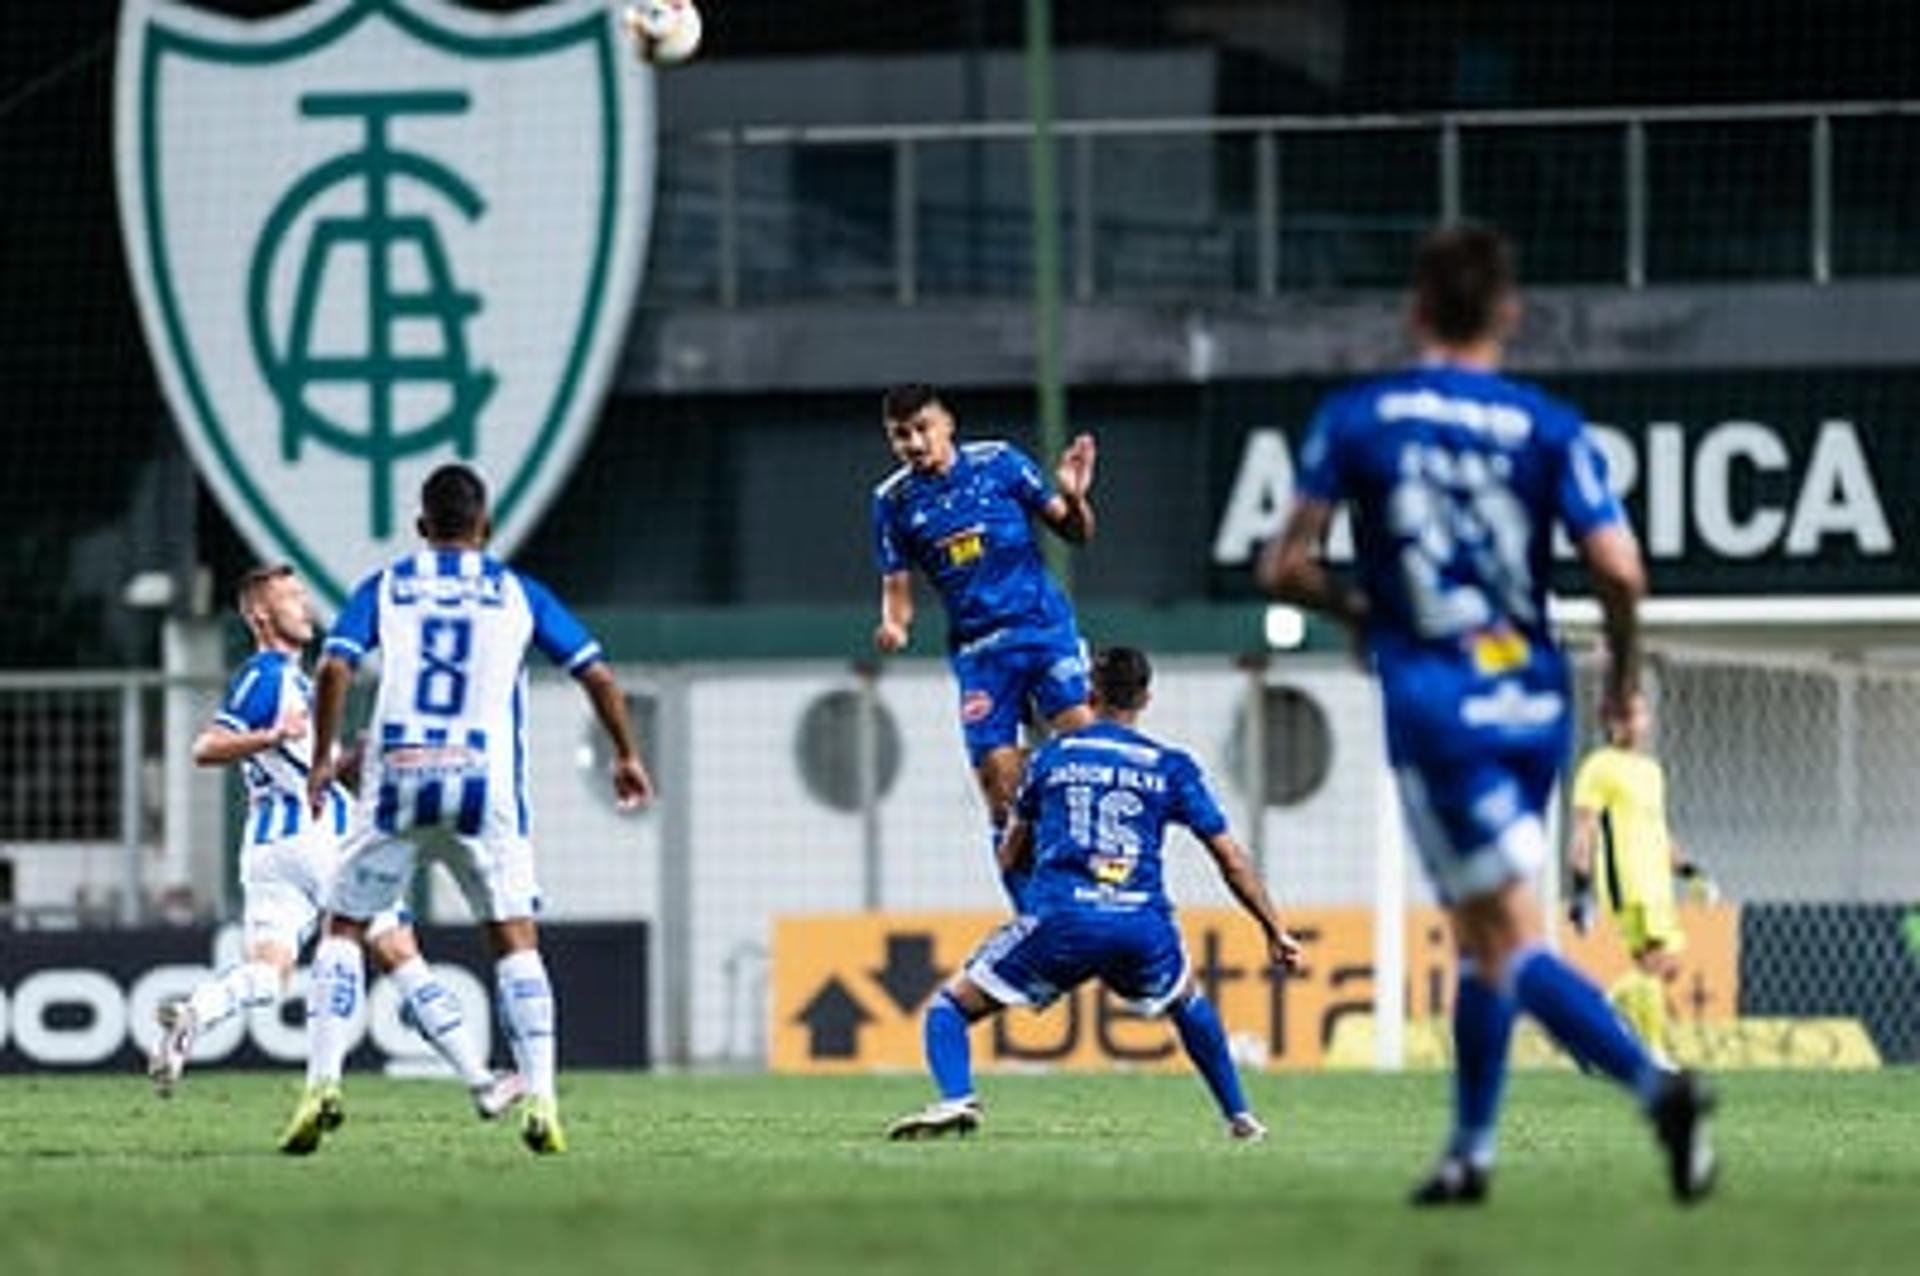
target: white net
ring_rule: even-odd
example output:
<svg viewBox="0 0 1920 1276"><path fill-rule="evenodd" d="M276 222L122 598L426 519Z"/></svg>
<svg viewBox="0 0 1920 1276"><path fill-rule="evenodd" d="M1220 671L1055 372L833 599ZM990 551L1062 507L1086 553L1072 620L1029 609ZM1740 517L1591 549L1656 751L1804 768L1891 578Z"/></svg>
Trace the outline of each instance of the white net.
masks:
<svg viewBox="0 0 1920 1276"><path fill-rule="evenodd" d="M1920 672L1839 660L1827 656L1674 647L1650 659L1645 684L1658 709L1655 748L1668 773L1668 815L1676 839L1709 870L1728 901L1739 906L1738 1011L1742 1018L1857 1019L1886 1061L1913 1060L1920 1050L1920 783ZM1581 670L1581 710L1590 723L1597 671Z"/></svg>

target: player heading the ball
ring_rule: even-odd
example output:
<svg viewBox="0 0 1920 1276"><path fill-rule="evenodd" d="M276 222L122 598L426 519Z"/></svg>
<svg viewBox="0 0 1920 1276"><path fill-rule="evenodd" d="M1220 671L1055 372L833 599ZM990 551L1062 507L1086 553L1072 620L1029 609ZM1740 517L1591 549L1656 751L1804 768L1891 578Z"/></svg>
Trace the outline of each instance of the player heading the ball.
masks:
<svg viewBox="0 0 1920 1276"><path fill-rule="evenodd" d="M1053 732L1072 731L1092 720L1087 700L1085 648L1070 601L1047 571L1031 523L1036 518L1069 543L1086 544L1096 532L1091 496L1097 451L1093 436L1081 433L1062 451L1051 482L1031 458L1005 441L955 442L955 417L933 387L907 382L884 392L881 415L888 445L902 465L873 490L872 521L882 588L874 644L884 654L906 649L914 619L911 572L917 567L940 595L948 619L947 651L958 688L958 705L965 745L988 809L992 849L997 850L1023 766L1018 730L1030 706ZM1002 873L1003 884L1017 912L1023 908L1024 871Z"/></svg>

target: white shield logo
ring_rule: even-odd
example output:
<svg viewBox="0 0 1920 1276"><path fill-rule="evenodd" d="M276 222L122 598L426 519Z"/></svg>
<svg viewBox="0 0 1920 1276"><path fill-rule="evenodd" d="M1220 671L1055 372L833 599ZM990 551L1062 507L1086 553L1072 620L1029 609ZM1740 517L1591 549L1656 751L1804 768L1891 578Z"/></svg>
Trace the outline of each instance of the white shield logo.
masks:
<svg viewBox="0 0 1920 1276"><path fill-rule="evenodd" d="M430 469L455 458L476 464L494 487L495 550L509 554L535 524L583 445L616 363L641 270L654 184L652 72L626 58L611 7L588 0L562 0L505 18L483 15L436 0L323 0L279 19L245 23L161 0L126 0L117 63L117 164L122 228L146 333L171 408L202 474L261 556L292 561L334 605L358 577L411 542L412 493Z"/></svg>

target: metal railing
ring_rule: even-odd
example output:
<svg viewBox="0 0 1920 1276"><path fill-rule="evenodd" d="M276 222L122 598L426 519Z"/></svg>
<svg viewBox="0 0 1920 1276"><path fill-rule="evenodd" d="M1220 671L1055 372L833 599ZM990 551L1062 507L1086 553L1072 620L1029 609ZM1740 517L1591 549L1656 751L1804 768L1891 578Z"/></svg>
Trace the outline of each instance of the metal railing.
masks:
<svg viewBox="0 0 1920 1276"><path fill-rule="evenodd" d="M1201 165L1246 170L1231 200L1213 191L1182 193L1161 223L1145 217L1131 232L1135 242L1164 237L1178 287L1178 242L1212 235L1202 289L1271 297L1302 283L1287 273L1289 237L1365 233L1411 237L1431 221L1490 215L1474 188L1477 161L1469 145L1555 130L1613 133L1619 189L1602 200L1582 190L1583 207L1618 225L1609 262L1567 280L1644 287L1657 223L1665 207L1722 206L1729 226L1758 213L1776 218L1804 243L1779 264L1740 276L1828 283L1836 274L1836 246L1851 232L1836 202L1836 129L1882 120L1920 126L1920 101L1899 101L1354 115L1082 120L1056 124L1064 149L1068 295L1085 302L1111 293L1099 270L1102 233L1127 231L1122 210L1102 206L1100 176L1130 143L1200 143L1211 149ZM905 306L924 301L937 253L928 230L960 220L1024 270L1025 202L983 198L977 169L958 203L929 199L925 159L936 147L1026 147L1033 133L1025 121L910 125L743 127L667 138L665 171L705 174L705 181L663 180L660 216L699 264L664 260L657 244L653 300L735 305L756 300L749 257L778 234L750 234L750 227L791 230L792 244L766 274L780 278L779 299L824 300L848 293ZM1424 140L1430 175L1382 172L1401 200L1384 216L1370 210L1378 183L1354 185L1352 206L1295 207L1287 167L1290 150L1350 138L1356 147L1391 136ZM1720 129L1736 143L1744 130L1767 129L1766 145L1798 152L1805 179L1758 151L1754 190L1716 190L1710 176L1670 162L1672 188L1655 192L1655 150L1666 139L1701 129ZM836 148L859 158L863 171L885 163L884 210L836 188L797 190L790 173L754 191L742 167L785 153L787 166ZM838 268L818 262L821 245L850 255L854 265ZM1217 260L1243 243L1249 260L1222 271ZM1920 262L1902 259L1891 269L1856 273L1920 273ZM1920 163L1920 127L1915 127L1911 152ZM1889 187L1885 207L1897 210L1898 195ZM1246 155L1225 156L1227 146L1249 148Z"/></svg>
<svg viewBox="0 0 1920 1276"><path fill-rule="evenodd" d="M139 921L149 906L144 865L155 849L158 798L148 777L153 755L146 742L156 737L167 681L157 674L113 672L35 673L0 673L0 859L7 863L8 889L0 896L0 915L30 923L42 913L67 922L110 918L124 925ZM14 874L28 871L26 857L57 851L62 902L20 901L14 892L25 885Z"/></svg>

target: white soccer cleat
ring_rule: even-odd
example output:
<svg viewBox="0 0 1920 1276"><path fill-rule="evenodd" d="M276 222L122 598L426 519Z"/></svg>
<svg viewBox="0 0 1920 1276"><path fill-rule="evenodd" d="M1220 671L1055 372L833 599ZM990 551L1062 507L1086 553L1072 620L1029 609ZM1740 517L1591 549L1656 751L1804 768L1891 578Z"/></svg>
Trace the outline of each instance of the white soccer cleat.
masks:
<svg viewBox="0 0 1920 1276"><path fill-rule="evenodd" d="M1252 1113L1239 1113L1230 1119L1226 1128L1227 1135L1233 1141L1243 1143L1259 1143L1267 1140L1270 1133L1269 1128Z"/></svg>
<svg viewBox="0 0 1920 1276"><path fill-rule="evenodd" d="M488 1082L469 1091L477 1115L484 1121L495 1121L513 1109L526 1096L527 1088L524 1079L517 1073L498 1073Z"/></svg>
<svg viewBox="0 0 1920 1276"><path fill-rule="evenodd" d="M920 1110L897 1119L887 1128L886 1137L894 1141L910 1141L937 1138L950 1134L969 1135L979 1128L982 1120L982 1109L977 1099L969 1097L965 1099L937 1101Z"/></svg>
<svg viewBox="0 0 1920 1276"><path fill-rule="evenodd" d="M197 1031L197 1020L189 1002L181 998L162 1003L155 1013L161 1032L149 1056L148 1073L158 1097L169 1098L181 1077L190 1055Z"/></svg>

